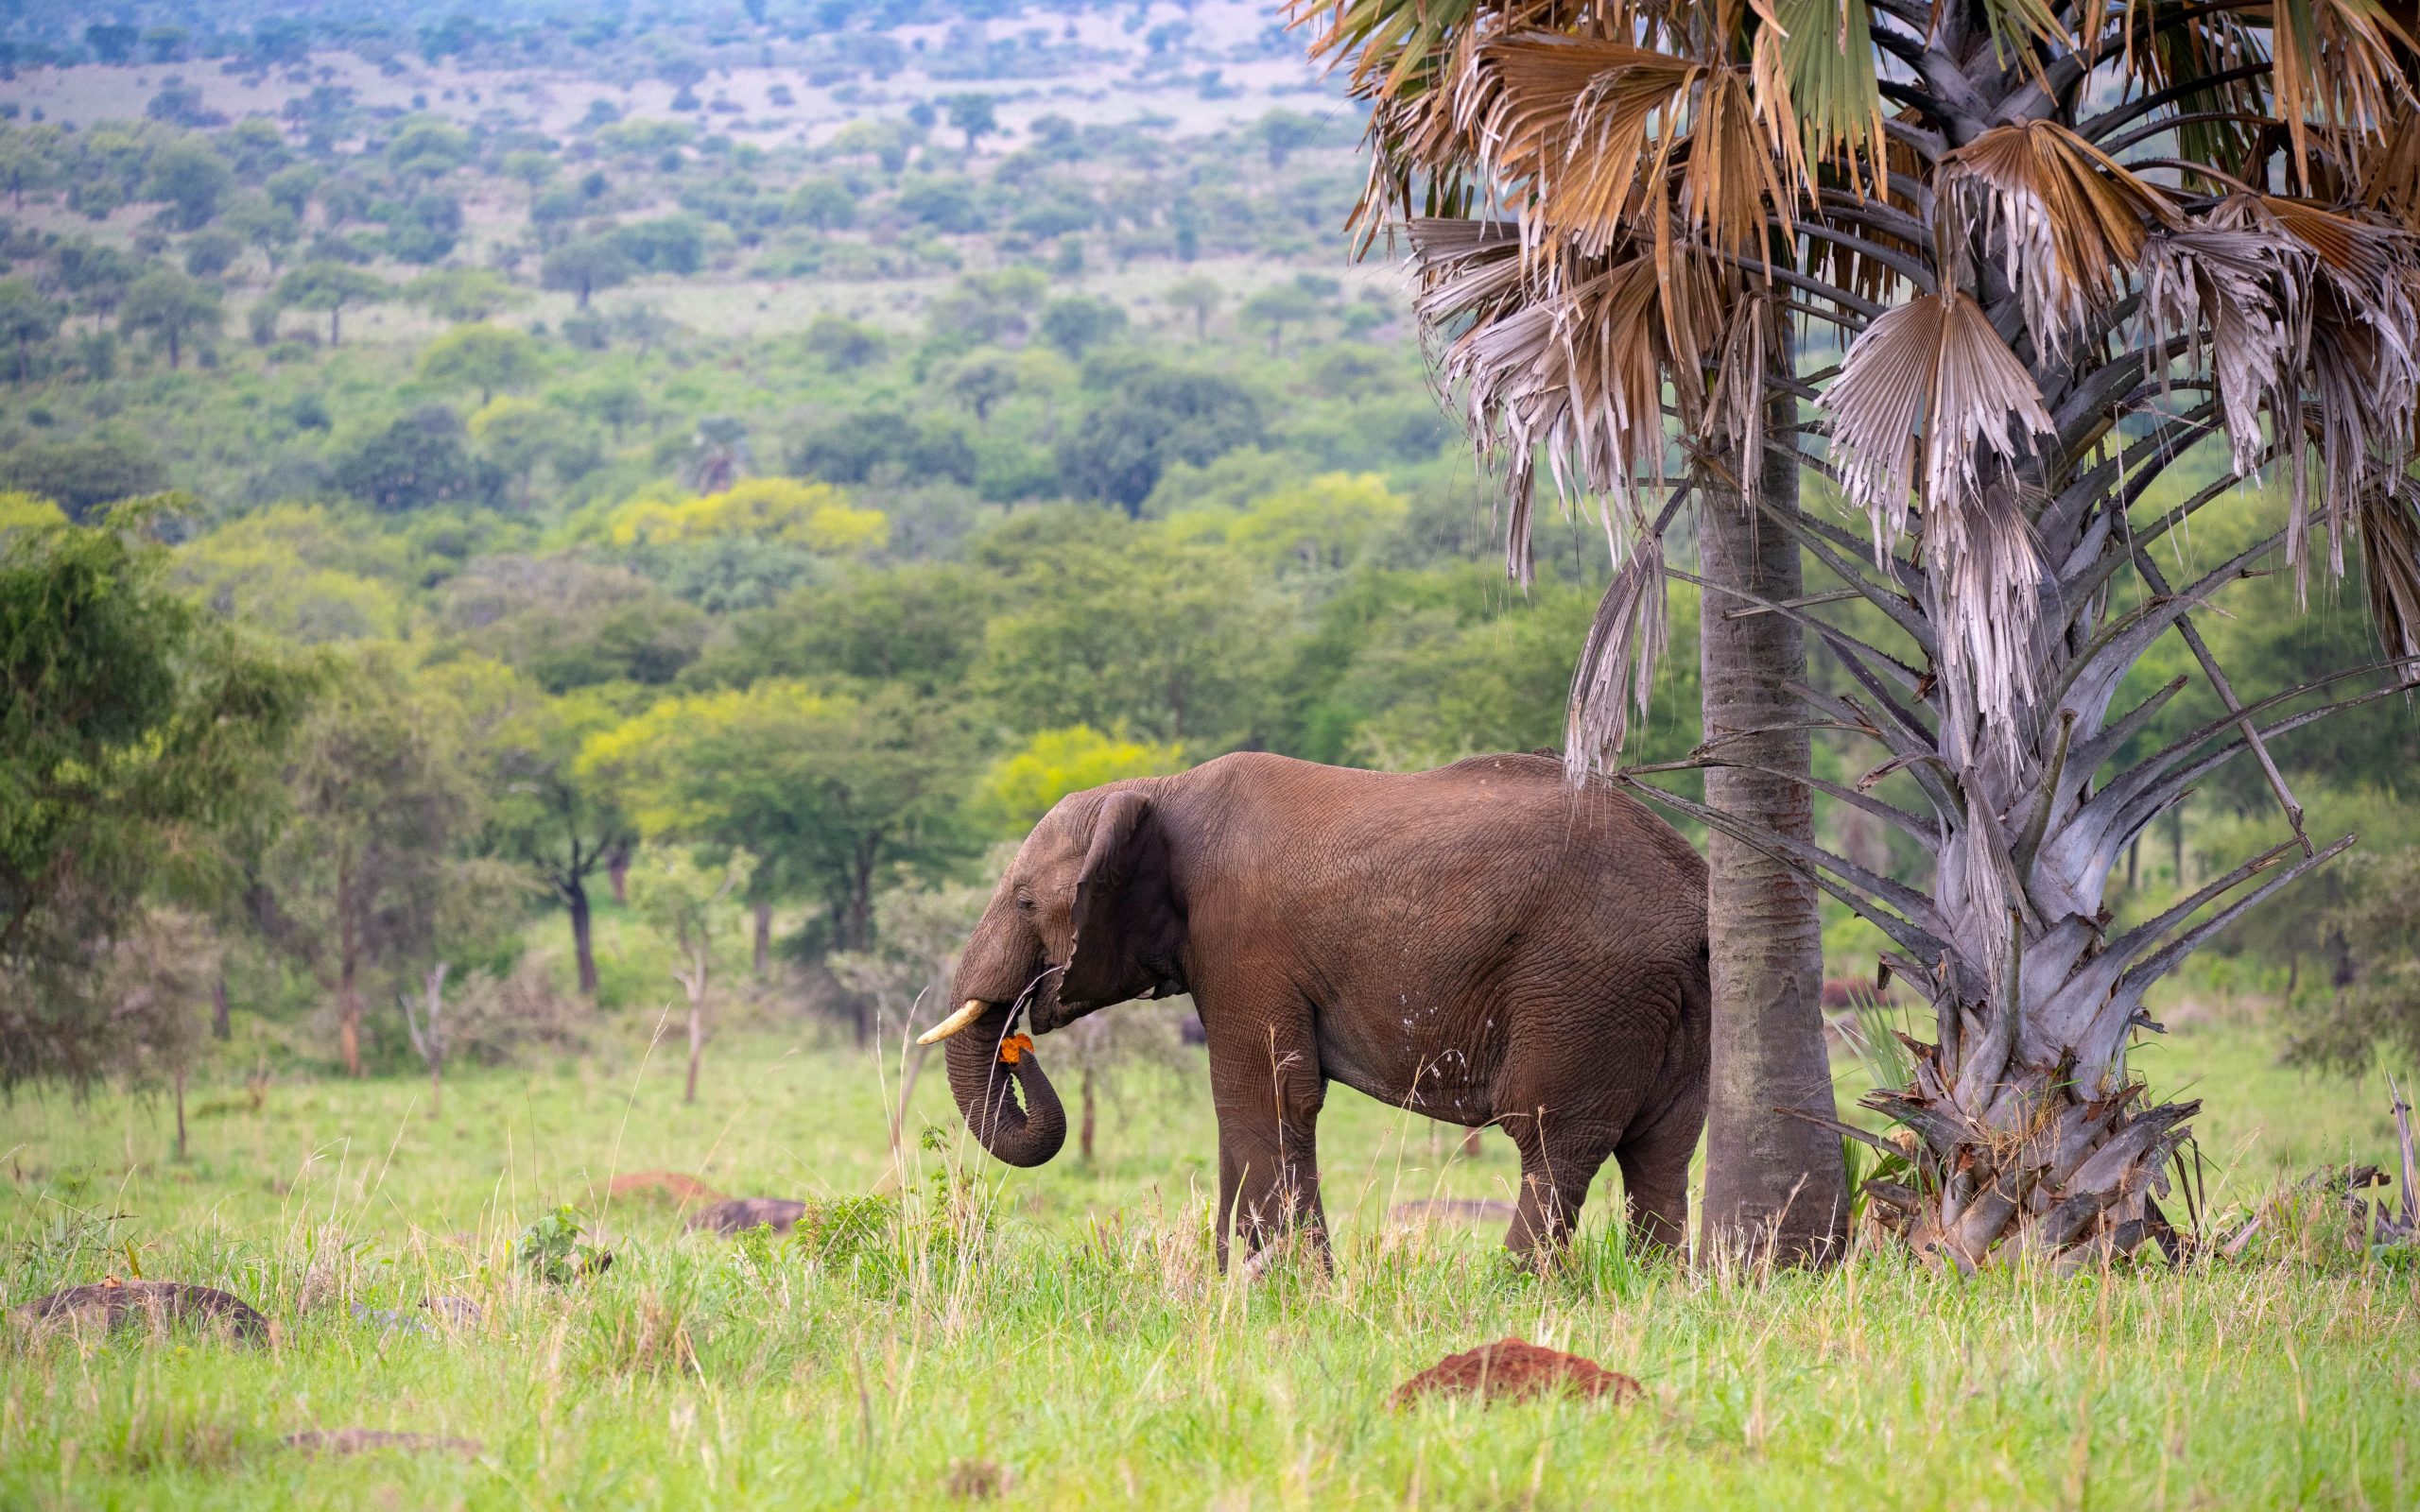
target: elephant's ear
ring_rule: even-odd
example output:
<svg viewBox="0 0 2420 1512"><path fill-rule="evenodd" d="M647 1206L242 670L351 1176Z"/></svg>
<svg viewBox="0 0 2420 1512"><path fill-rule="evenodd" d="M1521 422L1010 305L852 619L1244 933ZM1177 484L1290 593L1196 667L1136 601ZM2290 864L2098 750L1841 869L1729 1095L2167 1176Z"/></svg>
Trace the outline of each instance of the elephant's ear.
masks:
<svg viewBox="0 0 2420 1512"><path fill-rule="evenodd" d="M1145 794L1129 789L1108 794L1096 816L1073 904L1075 937L1070 960L1059 991L1063 1001L1084 1005L1107 1004L1148 993L1173 970L1177 932L1166 836Z"/></svg>

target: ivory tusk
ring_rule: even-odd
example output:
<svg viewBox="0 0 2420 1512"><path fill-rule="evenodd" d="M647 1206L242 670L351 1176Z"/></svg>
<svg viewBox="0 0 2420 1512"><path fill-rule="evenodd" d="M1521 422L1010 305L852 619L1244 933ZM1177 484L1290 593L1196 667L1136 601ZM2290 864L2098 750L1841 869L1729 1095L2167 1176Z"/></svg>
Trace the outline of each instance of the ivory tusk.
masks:
<svg viewBox="0 0 2420 1512"><path fill-rule="evenodd" d="M970 999L955 1013L919 1037L918 1044L929 1045L950 1038L965 1029L986 1011L989 1005L981 999Z"/></svg>

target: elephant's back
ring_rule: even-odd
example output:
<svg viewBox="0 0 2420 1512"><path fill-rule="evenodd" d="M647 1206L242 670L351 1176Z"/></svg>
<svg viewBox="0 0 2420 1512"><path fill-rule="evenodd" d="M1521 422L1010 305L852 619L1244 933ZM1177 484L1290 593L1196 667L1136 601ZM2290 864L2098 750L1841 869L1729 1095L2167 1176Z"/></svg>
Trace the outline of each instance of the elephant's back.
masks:
<svg viewBox="0 0 2420 1512"><path fill-rule="evenodd" d="M1300 904L1341 915L1404 914L1427 931L1439 928L1439 911L1478 930L1524 929L1523 921L1557 920L1567 946L1652 935L1675 952L1696 954L1705 936L1705 864L1685 838L1639 800L1599 777L1572 783L1558 757L1512 753L1476 757L1426 772L1390 773L1329 766L1258 752L1223 757L1201 771L1223 766L1253 797L1240 808L1256 810L1247 849L1298 881Z"/></svg>

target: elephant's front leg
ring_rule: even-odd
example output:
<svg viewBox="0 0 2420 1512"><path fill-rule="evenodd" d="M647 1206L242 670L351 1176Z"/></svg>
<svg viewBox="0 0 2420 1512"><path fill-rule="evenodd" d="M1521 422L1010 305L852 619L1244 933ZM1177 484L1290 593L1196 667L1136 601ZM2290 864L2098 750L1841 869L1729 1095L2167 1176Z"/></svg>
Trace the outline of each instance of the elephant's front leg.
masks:
<svg viewBox="0 0 2420 1512"><path fill-rule="evenodd" d="M1249 1259L1296 1224L1304 1225L1323 1259L1327 1247L1316 1152L1316 1124L1325 1086L1306 1019L1296 1033L1260 1022L1234 1035L1214 1035L1209 1045L1214 1100L1219 1132L1220 1177L1218 1253L1222 1272L1229 1263L1231 1234Z"/></svg>

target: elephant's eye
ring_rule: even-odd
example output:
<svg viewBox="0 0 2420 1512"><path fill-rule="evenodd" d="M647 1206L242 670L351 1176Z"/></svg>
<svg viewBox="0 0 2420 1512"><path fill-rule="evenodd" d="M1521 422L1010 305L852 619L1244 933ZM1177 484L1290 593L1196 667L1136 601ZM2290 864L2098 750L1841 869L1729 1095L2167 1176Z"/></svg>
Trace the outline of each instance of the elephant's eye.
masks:
<svg viewBox="0 0 2420 1512"><path fill-rule="evenodd" d="M1020 895L1015 898L1015 906L1022 912L1032 913L1036 906L1033 899L1028 896Z"/></svg>

